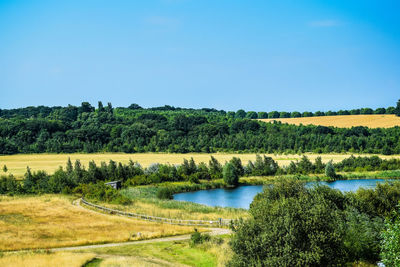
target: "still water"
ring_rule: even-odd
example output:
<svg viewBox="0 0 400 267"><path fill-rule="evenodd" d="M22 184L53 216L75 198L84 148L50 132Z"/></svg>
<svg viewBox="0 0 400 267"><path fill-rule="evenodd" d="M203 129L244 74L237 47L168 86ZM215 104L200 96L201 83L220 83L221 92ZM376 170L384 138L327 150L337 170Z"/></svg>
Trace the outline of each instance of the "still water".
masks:
<svg viewBox="0 0 400 267"><path fill-rule="evenodd" d="M262 192L263 187L260 185L251 185L249 186L242 186L232 189L218 189L202 190L193 192L179 193L174 195L174 200L193 202L210 206L231 207L248 209L255 195ZM382 179L359 179L355 180L339 180L331 183L323 182L311 182L307 183L308 186L312 186L316 183L320 183L328 186L334 189L337 189L343 192L354 191L361 187L366 188L371 188L375 187L377 183L386 182Z"/></svg>

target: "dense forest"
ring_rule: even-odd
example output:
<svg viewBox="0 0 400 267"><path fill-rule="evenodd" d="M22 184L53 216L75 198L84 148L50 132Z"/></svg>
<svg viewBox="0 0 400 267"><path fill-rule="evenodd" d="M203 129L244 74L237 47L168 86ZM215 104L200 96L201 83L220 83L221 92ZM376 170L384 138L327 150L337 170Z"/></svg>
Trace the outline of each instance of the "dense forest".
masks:
<svg viewBox="0 0 400 267"><path fill-rule="evenodd" d="M126 108L113 108L109 102L105 107L100 101L97 108L84 101L81 106L53 107L39 106L8 110L0 110L0 154L32 153L109 152L175 152L179 153L196 152L218 152L296 153L307 152L325 153L334 152L351 152L393 154L400 154L400 127L385 129L371 129L364 127L354 127L349 129L319 126L298 126L279 123L264 123L251 119L258 118L284 116L295 117L302 116L348 114L368 114L397 113L400 109L399 102L396 108L364 109L342 112L288 113L284 115L280 112L257 112L240 110L233 112L211 109L187 109L168 106L144 109L135 103Z"/></svg>

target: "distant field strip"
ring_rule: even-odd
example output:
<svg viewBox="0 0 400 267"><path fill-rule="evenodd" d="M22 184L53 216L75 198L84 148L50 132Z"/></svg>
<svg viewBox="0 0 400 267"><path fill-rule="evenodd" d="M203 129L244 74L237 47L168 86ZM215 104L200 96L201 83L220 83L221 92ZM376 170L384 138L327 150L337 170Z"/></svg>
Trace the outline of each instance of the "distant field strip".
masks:
<svg viewBox="0 0 400 267"><path fill-rule="evenodd" d="M245 165L250 160L254 161L257 154L250 154L218 153L211 154L199 153L177 154L159 153L137 153L133 154L117 153L108 153L80 154L76 154L21 154L4 156L0 156L0 175L5 173L1 170L4 164L8 169L7 173L11 173L19 178L23 177L28 165L34 171L43 170L50 174L57 170L62 165L64 168L69 157L73 163L78 158L86 168L90 160L94 160L98 165L103 161L107 162L111 159L117 162L128 163L129 159L139 162L144 168L154 163L182 164L183 160L193 158L198 163L203 162L208 163L212 155L223 164L228 161L233 157L239 157ZM321 156L323 161L326 162L333 160L333 162L338 162L350 156L350 154L317 154L305 153L311 160L315 160L316 157ZM298 154L292 155L283 155L265 154L277 161L279 165L284 166L288 165L292 161L299 159L303 156ZM383 158L400 158L400 155L394 156L379 156Z"/></svg>
<svg viewBox="0 0 400 267"><path fill-rule="evenodd" d="M260 119L260 121L269 122L275 121L279 121L283 123L298 125L302 124L305 125L311 125L332 126L342 128L349 128L355 126L363 126L371 128L388 128L396 126L400 126L400 118L395 115L342 115L338 116L326 116L312 117L290 118L264 119Z"/></svg>

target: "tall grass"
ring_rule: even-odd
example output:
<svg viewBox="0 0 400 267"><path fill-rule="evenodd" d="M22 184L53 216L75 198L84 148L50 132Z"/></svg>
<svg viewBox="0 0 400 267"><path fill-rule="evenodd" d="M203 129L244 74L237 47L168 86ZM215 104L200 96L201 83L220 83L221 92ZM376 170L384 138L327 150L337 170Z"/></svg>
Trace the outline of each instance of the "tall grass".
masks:
<svg viewBox="0 0 400 267"><path fill-rule="evenodd" d="M82 266L89 261L94 258L95 254L91 253L74 253L62 252L52 253L43 251L41 252L25 252L9 254L5 254L0 257L0 266L15 267L35 267L46 266L69 267L78 267Z"/></svg>
<svg viewBox="0 0 400 267"><path fill-rule="evenodd" d="M174 235L192 232L193 228L187 227L154 223L116 216L112 216L98 213L71 204L72 198L58 195L44 195L42 196L12 197L0 197L0 250L6 251L10 250L46 248L115 242L122 242L132 240ZM136 235L139 231L141 235Z"/></svg>

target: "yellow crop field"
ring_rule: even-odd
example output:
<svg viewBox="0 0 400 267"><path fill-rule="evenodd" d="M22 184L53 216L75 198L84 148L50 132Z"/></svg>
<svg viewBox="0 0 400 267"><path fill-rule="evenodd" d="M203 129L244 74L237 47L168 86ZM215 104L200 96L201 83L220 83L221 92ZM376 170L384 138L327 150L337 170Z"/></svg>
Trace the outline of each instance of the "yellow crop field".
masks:
<svg viewBox="0 0 400 267"><path fill-rule="evenodd" d="M69 267L78 267L82 266L86 263L94 258L96 254L90 253L75 253L59 252L55 253L33 252L22 252L20 253L6 254L0 257L0 266L15 267L35 267L46 266Z"/></svg>
<svg viewBox="0 0 400 267"><path fill-rule="evenodd" d="M180 226L168 225L143 221L98 213L79 206L73 206L71 197L57 195L44 195L40 196L14 197L0 196L0 251L4 251L17 250L31 248L35 249L40 248L49 248L65 246L73 246L89 244L113 242L121 242L138 239L137 232L141 233L140 238L150 238L188 233L193 231L193 228Z"/></svg>
<svg viewBox="0 0 400 267"><path fill-rule="evenodd" d="M395 115L340 115L338 116L324 116L312 117L290 118L264 119L260 119L260 121L268 122L277 121L284 123L299 125L301 124L306 125L311 125L332 126L342 128L349 128L355 126L363 126L371 128L388 128L398 126L400 126L400 118Z"/></svg>
<svg viewBox="0 0 400 267"><path fill-rule="evenodd" d="M134 154L116 153L96 153L94 154L21 154L5 156L0 156L0 174L4 174L2 168L5 164L8 169L7 174L11 173L18 178L22 178L28 165L34 171L43 170L50 174L57 170L62 165L64 168L69 157L73 163L78 158L85 167L92 160L99 164L103 161L107 162L111 159L117 162L128 163L130 159L139 162L144 168L153 163L158 163L181 164L183 160L193 158L197 163L204 162L208 163L212 155L223 164L228 161L233 157L239 157L245 165L250 160L254 161L257 154L213 153L215 154L197 153L180 154L158 153L138 153ZM351 155L349 154L319 154L305 153L311 160L315 160L316 157L321 156L323 161L327 162L331 160L334 162L340 161ZM303 156L298 154L288 155L264 154L271 157L275 160L282 166L286 166L292 161L299 159ZM379 155L383 158L391 158L395 157L400 158L400 155L385 156Z"/></svg>

